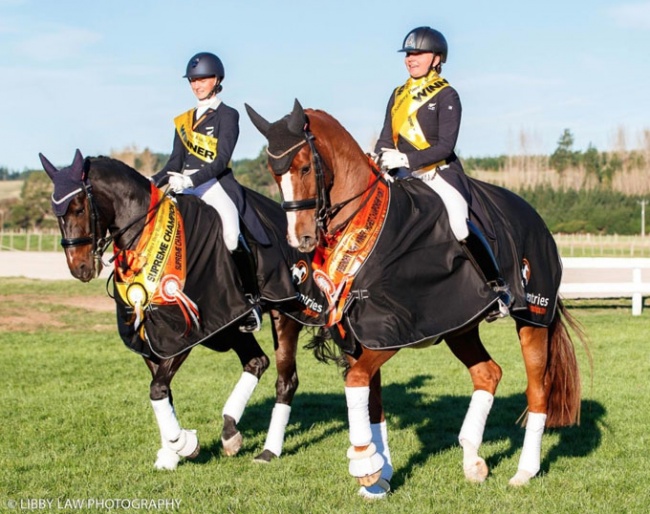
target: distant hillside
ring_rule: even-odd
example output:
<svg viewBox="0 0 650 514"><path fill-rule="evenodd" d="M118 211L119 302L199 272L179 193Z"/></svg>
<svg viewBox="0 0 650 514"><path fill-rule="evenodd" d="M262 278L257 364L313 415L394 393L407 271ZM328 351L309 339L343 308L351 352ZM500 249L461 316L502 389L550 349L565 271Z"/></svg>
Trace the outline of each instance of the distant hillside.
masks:
<svg viewBox="0 0 650 514"><path fill-rule="evenodd" d="M22 188L24 181L22 180L0 180L0 200L13 199L19 199Z"/></svg>

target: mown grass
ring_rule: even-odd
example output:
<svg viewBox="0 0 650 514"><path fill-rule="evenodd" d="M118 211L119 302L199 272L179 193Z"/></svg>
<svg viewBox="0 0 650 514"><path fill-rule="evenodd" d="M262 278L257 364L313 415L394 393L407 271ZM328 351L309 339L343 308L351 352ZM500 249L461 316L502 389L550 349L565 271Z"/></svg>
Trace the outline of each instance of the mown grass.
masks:
<svg viewBox="0 0 650 514"><path fill-rule="evenodd" d="M148 400L149 375L141 359L124 348L115 331L113 314L53 305L60 296L103 296L102 283L46 282L0 278L0 314L19 308L22 297L42 296L28 307L47 316L57 313L58 325L2 333L0 372L4 384L0 415L3 421L0 460L0 512L14 512L31 499L50 499L54 506L67 499L180 499L179 513L316 513L499 512L508 513L647 512L649 468L648 448L650 349L645 341L648 312L632 318L629 306L585 301L568 303L590 336L594 363L593 376L589 373L585 351L577 349L583 372L584 394L581 426L547 432L543 444L542 474L527 487L516 489L506 485L515 472L524 433L515 423L525 405L525 374L512 320L502 320L482 328L487 347L505 372L488 425L482 450L492 473L483 485L467 484L462 475L462 453L456 438L472 392L468 374L444 346L402 352L383 367L384 397L390 431L394 467L393 492L386 501L370 503L355 496L357 487L346 471L347 423L342 381L338 369L318 363L304 349L299 352L300 389L295 399L283 456L269 465L254 464L251 459L261 450L274 398L274 370L264 376L239 424L246 441L239 457L223 457L219 440L221 407L240 373L240 364L233 354L218 354L197 347L173 381L175 402L183 426L197 429L203 446L197 461L183 463L175 472L156 472L152 466L160 440ZM260 339L270 355L272 348L267 319ZM74 512L106 512L95 507Z"/></svg>

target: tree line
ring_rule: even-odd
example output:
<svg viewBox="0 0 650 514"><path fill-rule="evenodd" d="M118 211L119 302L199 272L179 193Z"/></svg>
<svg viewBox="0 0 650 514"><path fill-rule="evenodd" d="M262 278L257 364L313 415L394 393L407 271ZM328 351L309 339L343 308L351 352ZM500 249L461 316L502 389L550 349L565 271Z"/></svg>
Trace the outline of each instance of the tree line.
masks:
<svg viewBox="0 0 650 514"><path fill-rule="evenodd" d="M519 194L537 210L553 233L636 234L640 232L640 205L650 194L645 194L642 187L631 187L631 191L621 191L612 186L617 181L630 185L630 170L637 170L639 175L647 177L650 151L600 152L590 144L585 152L573 149L574 136L567 128L559 138L556 150L549 156L506 156L461 158L465 169L469 175L504 186ZM11 173L5 168L0 168L0 179L19 179L23 181L20 198L0 200L0 218L4 229L29 230L56 228L56 221L51 213L50 198L52 187L50 180L42 170L32 170L20 173ZM233 172L241 184L277 201L280 194L266 164L266 151L263 147L254 159L240 159L232 162ZM111 156L124 162L147 176L152 175L167 162L169 155L131 147L111 152ZM532 165L543 176L565 177L579 170L581 179L573 186L557 185L545 180L504 181L510 172L515 177L525 177Z"/></svg>

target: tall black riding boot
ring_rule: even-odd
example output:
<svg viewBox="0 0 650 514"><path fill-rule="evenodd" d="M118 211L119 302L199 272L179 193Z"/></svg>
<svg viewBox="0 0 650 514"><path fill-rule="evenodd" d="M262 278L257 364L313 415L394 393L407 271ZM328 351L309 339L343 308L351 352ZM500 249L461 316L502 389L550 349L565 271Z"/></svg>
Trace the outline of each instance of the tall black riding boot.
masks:
<svg viewBox="0 0 650 514"><path fill-rule="evenodd" d="M493 290L499 294L498 307L487 315L486 321L490 322L509 314L509 308L512 302L512 298L509 286L506 283L501 276L496 259L489 244L481 232L472 222L468 220L469 236L461 243L468 257L475 267L484 278L486 282Z"/></svg>
<svg viewBox="0 0 650 514"><path fill-rule="evenodd" d="M242 320L239 330L247 333L259 331L261 327L262 317L262 312L259 306L260 293L257 275L257 268L254 255L243 235L240 234L237 248L231 254L240 275L245 295L253 306L253 310Z"/></svg>

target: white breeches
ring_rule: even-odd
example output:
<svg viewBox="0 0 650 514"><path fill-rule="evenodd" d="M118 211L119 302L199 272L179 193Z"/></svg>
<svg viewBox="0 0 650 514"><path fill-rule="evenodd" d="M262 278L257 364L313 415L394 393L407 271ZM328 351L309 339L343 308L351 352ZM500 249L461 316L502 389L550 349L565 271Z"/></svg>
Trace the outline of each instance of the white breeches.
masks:
<svg viewBox="0 0 650 514"><path fill-rule="evenodd" d="M198 187L194 190L190 189L184 192L188 194L197 194L206 203L214 208L221 218L223 230L223 236L227 249L231 252L237 248L240 233L238 208L217 180L213 179L206 183L207 188L202 185ZM184 173L188 175L194 174L195 170L187 171Z"/></svg>
<svg viewBox="0 0 650 514"><path fill-rule="evenodd" d="M454 235L458 241L462 241L468 237L469 233L467 222L469 215L468 205L464 197L435 170L423 173L414 172L413 176L421 179L434 191L440 196L445 206L448 215L451 228Z"/></svg>

